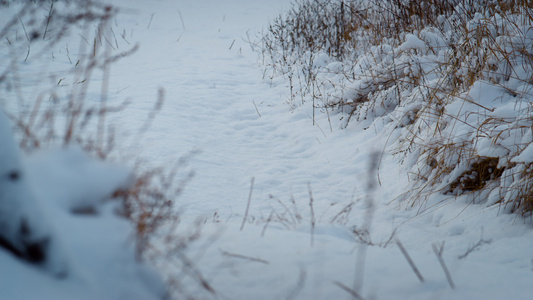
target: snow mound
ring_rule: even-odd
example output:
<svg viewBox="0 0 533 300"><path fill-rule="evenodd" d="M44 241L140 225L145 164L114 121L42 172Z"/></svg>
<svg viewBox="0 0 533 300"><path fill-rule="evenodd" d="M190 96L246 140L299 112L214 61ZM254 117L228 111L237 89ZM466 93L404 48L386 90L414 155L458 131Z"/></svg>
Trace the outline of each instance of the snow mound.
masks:
<svg viewBox="0 0 533 300"><path fill-rule="evenodd" d="M4 113L0 112L0 208L0 263L2 270L0 277L0 299L72 299L74 294L77 299L162 299L165 289L160 279L151 269L138 262L135 256L134 245L135 238L131 224L115 215L116 203L108 201L114 191L128 187L131 175L128 169L90 158L79 149L74 147L35 153L30 157L20 156L10 131L10 125Z"/></svg>

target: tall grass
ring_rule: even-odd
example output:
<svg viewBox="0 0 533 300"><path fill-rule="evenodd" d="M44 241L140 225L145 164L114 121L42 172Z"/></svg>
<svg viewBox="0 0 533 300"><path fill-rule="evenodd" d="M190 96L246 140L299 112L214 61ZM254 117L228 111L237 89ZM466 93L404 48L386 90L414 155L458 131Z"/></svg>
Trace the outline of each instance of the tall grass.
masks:
<svg viewBox="0 0 533 300"><path fill-rule="evenodd" d="M469 201L502 204L505 209L529 216L533 212L529 186L532 159L521 154L530 145L533 120L530 116L533 96L531 92L533 71L533 5L528 1L476 0L436 0L414 1L392 0L379 1L347 0L340 1L296 0L291 10L275 19L255 47L265 58L265 76L283 76L288 79L291 90L291 101L296 105L312 99L314 106L333 108L348 114L345 125L354 120L368 124L378 119L394 130L399 128L403 131L395 145L395 153L402 156L415 189L407 195L413 205L426 205L427 196L437 192L456 196L469 194Z"/></svg>

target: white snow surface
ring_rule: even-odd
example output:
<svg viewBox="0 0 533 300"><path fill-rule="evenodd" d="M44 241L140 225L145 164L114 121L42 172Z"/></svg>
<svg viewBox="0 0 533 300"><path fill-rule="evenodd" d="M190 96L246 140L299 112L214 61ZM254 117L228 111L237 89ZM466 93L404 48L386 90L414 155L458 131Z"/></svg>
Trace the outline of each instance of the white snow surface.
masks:
<svg viewBox="0 0 533 300"><path fill-rule="evenodd" d="M117 0L109 2L122 9L114 24L116 33L126 32L121 44L124 50L135 43L141 45L137 52L111 66L109 101L133 100L127 110L113 116L120 152L115 155L131 166L140 156L145 167L173 165L180 157L198 149L187 164L196 174L177 201L183 209L183 224L191 223L199 217L205 220L202 238L188 248L188 254L216 292L212 294L195 285L194 279L183 277L188 295L201 299L348 299L350 295L338 283L354 289L365 299L531 299L533 292L533 233L531 226L519 217L501 212L500 207L460 202L443 195L433 195L424 211L397 200L408 189L408 176L389 146L399 133L384 134L386 123L378 119L371 124L352 122L344 129L343 115L317 110L314 120L311 101L299 106L289 105L290 94L285 82L278 78L270 81L264 79L259 55L251 51L247 39L266 29L269 20L290 7L289 0L262 0L136 1ZM0 299L155 299L162 294L157 278L147 267L138 264L134 258L130 224L113 216L113 205L101 203L112 189L128 183L128 170L89 159L78 150L69 148L37 154L24 158L34 189L42 192L39 199L52 202L43 206L63 247L73 273L64 279L55 278L0 251ZM72 215L67 211L83 201L88 193L101 210L97 216L83 217ZM159 87L164 89L165 103L147 132L138 134L154 104ZM451 289L431 245L443 246L443 258L456 287ZM425 279L420 282L397 246L395 239L400 240ZM423 47L423 42L415 36L408 36L405 49ZM173 264L166 264L158 270L163 274L178 274L182 271ZM247 222L240 231L253 177L254 182ZM52 67L69 64L65 53L57 52ZM379 153L379 171L369 171L372 154ZM4 101L6 112L22 109L12 102ZM518 159L531 162L531 151L528 147ZM480 87L474 97L482 97L485 90ZM88 92L98 94L98 86ZM375 188L367 188L375 180Z"/></svg>
<svg viewBox="0 0 533 300"><path fill-rule="evenodd" d="M426 48L426 47L425 43L416 36L412 34L406 34L406 38L404 43L399 47L404 50L415 49L422 49Z"/></svg>
<svg viewBox="0 0 533 300"><path fill-rule="evenodd" d="M123 167L105 164L100 161L90 158L77 148L68 148L41 152L26 158L24 164L25 182L33 196L32 213L31 218L45 223L46 227L38 223L34 226L42 230L47 229L53 247L50 251L46 266L46 270L14 258L10 253L0 250L0 263L2 267L0 278L0 299L161 299L166 292L160 277L150 268L139 263L135 258L133 232L130 224L116 216L114 203L103 203L117 189L125 186L131 172ZM71 210L93 208L98 213L94 215L73 214Z"/></svg>

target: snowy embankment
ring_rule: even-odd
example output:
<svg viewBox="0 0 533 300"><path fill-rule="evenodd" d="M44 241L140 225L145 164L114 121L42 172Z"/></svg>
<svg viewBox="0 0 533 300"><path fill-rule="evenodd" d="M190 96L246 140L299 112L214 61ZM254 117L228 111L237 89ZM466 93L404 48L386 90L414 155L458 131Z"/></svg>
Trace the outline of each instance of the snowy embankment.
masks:
<svg viewBox="0 0 533 300"><path fill-rule="evenodd" d="M113 1L122 11L112 25L122 48L139 43L139 51L111 66L108 102L115 103L131 98L128 109L106 120L115 126L117 151L112 154L130 163L142 156L141 168L172 165L181 156L193 150L200 150L186 161L196 175L176 201L183 210L179 230L185 237L202 224L202 234L191 241L175 261L169 252L156 259L157 266L171 281L170 288L177 296L208 299L345 299L355 290L365 299L529 299L533 292L533 233L519 216L503 213L499 205L469 204L466 199L449 200L449 195L431 194L424 209L397 200L412 188L401 155L394 155L404 134L406 110L396 112L401 116L392 120L384 113L392 106L368 105L369 118L346 122L346 114L313 108L313 101L295 101L287 81L283 77L265 78L261 68L263 62L247 43L277 14L290 8L289 1L196 1ZM33 189L43 201L54 201L43 206L73 275L58 279L15 259L8 253L0 252L2 263L10 272L4 272L0 297L30 299L50 298L124 299L149 299L148 293L157 294L157 280L134 260L133 241L128 224L112 215L113 205L97 203L123 184L129 173L121 168L93 161L74 149L62 149L26 158ZM89 193L96 196L90 199L99 210L98 215L78 216L69 212ZM159 87L164 89L165 102L147 132L139 133L153 107ZM52 66L69 67L73 48L57 45ZM89 101L98 101L101 78L95 78L87 93ZM317 62L326 72L343 67L339 63L323 56ZM3 97L2 106L12 114L28 108ZM421 282L398 247L399 240L424 278ZM451 288L433 247L439 248L455 289ZM421 47L420 40L407 36L404 51ZM479 82L472 90L480 98L487 89ZM346 95L352 86L337 94L337 89L325 90L333 96ZM504 113L507 106L503 102L498 112ZM32 290L24 289L26 283L34 284ZM369 82L356 81L360 88ZM248 200L250 207L243 226ZM192 261L193 269L183 264ZM27 99L37 96L28 92Z"/></svg>

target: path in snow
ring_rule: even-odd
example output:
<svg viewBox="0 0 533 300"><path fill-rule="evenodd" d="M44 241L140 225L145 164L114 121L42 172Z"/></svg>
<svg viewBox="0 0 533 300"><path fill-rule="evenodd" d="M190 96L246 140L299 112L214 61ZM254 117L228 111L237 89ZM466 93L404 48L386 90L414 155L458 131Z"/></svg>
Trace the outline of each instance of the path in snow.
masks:
<svg viewBox="0 0 533 300"><path fill-rule="evenodd" d="M155 100L158 87L163 87L166 95L164 108L143 140L137 145L154 165L172 163L177 157L197 148L201 151L189 164L196 174L181 200L188 206L188 214L195 216L199 214L212 214L217 210L225 217L243 212L248 195L251 177L256 176L253 203L270 202L269 194L287 200L292 196L307 199L307 183L317 192L318 205L351 200L358 174L364 173L366 162L357 163L356 155L359 145L349 146L352 151L324 152L329 148L320 145L334 137L327 122L313 128L311 112L301 109L291 113L290 105L284 103L288 94L284 84L273 88L263 80L257 54L251 51L243 24L250 26L249 33L252 38L267 24L270 16L275 16L288 1L251 1L242 6L240 2L195 1L188 3L154 2L131 14L139 24L133 29L132 39L141 41L140 51L113 68L114 80L120 81L117 90L128 87L116 95L120 97L131 96L136 102L132 108L138 114L139 125L152 105L149 100ZM268 210L267 204L258 207Z"/></svg>

